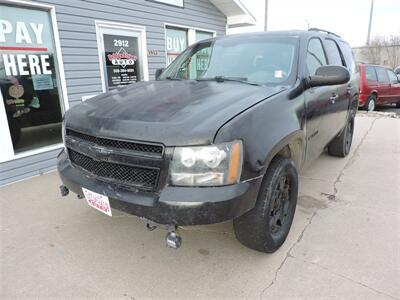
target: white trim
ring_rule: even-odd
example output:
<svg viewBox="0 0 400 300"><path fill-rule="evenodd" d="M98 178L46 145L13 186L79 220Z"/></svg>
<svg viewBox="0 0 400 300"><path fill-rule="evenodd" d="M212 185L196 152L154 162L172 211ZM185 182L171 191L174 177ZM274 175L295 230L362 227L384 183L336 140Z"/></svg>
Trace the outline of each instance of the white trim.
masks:
<svg viewBox="0 0 400 300"><path fill-rule="evenodd" d="M106 93L107 89L104 61L104 46L102 34L104 33L102 29L107 29L111 31L114 30L117 32L114 34L118 34L118 30L128 32L137 33L140 41L139 50L139 56L141 59L141 72L142 80L147 81L149 80L147 50L146 27L138 25L125 23L107 21L99 20L95 20L96 35L101 78L102 86L102 91Z"/></svg>
<svg viewBox="0 0 400 300"><path fill-rule="evenodd" d="M59 98L62 115L69 109L69 105L65 73L62 55L58 29L56 15L55 6L51 5L20 0L0 0L0 4L6 4L13 5L17 7L38 9L47 11L50 15L50 20L52 28L55 53L55 66L58 73L55 77L59 79L58 89L60 93ZM62 148L62 144L55 144L15 154L9 130L8 121L5 126L0 123L1 141L4 142L1 148L6 150L4 152L0 150L0 163L6 162L29 156L46 152L56 149ZM1 120L7 120L4 105L0 105L0 115L2 116ZM3 137L6 128L7 132L4 140ZM3 103L3 98L0 92L0 99Z"/></svg>
<svg viewBox="0 0 400 300"><path fill-rule="evenodd" d="M39 3L35 3L30 1L16 0L0 0L0 3L12 4L21 6L26 7L43 8L41 9L47 10L54 9L54 6L52 5L45 4Z"/></svg>
<svg viewBox="0 0 400 300"><path fill-rule="evenodd" d="M14 150L13 148L11 136L8 123L7 116L5 109L5 105L1 104L0 105L0 120L2 120L0 123L0 139L1 143L0 150L0 163L3 162L10 160L14 155ZM1 91L0 94L0 103L4 103L3 97ZM1 124L4 122L6 124Z"/></svg>
<svg viewBox="0 0 400 300"><path fill-rule="evenodd" d="M67 89L65 74L64 65L62 56L61 47L58 28L56 16L55 7L53 6L50 10L51 20L52 24L53 38L55 46L56 54L56 62L59 74L58 75L61 85L62 98L64 106L64 108L63 115L69 108L69 103Z"/></svg>
<svg viewBox="0 0 400 300"><path fill-rule="evenodd" d="M170 23L164 23L164 38L165 42L167 38L166 31L167 27L171 27L179 29L183 29L187 31L187 40L188 46L192 45L192 44L196 43L196 31L199 31L213 34L213 38L217 36L217 32L214 30L207 29L196 27L187 26L178 24ZM164 45L165 49L165 61L167 67L168 56L167 52L166 45Z"/></svg>

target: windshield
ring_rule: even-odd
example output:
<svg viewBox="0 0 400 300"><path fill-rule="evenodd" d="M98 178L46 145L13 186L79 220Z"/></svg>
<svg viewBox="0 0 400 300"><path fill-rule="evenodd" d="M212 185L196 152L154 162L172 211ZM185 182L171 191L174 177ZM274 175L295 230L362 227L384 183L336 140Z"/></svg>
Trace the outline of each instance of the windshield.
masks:
<svg viewBox="0 0 400 300"><path fill-rule="evenodd" d="M180 56L176 58L166 70L160 75L159 80L214 80L219 79L222 81L231 80L261 84L289 84L294 80L293 76L298 42L297 38L259 37L233 38L220 39L209 41L201 42L187 48Z"/></svg>

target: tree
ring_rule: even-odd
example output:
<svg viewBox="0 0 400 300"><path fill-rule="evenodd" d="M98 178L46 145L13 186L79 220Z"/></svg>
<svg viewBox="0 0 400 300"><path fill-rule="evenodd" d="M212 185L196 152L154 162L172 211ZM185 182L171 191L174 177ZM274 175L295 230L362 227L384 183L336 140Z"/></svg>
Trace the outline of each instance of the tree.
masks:
<svg viewBox="0 0 400 300"><path fill-rule="evenodd" d="M362 55L368 63L375 64L380 64L389 66L393 68L400 65L400 31L398 35L392 35L388 37L380 35L374 37L369 46L365 47L362 51Z"/></svg>

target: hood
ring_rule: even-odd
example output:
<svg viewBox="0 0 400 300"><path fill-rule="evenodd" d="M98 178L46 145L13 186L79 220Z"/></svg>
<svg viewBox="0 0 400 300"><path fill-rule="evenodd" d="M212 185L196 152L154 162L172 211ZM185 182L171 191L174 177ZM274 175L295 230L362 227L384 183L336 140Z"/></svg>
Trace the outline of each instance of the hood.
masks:
<svg viewBox="0 0 400 300"><path fill-rule="evenodd" d="M153 81L137 83L99 95L72 107L65 115L66 127L89 134L101 137L110 137L131 140L161 143L167 146L211 144L218 129L231 119L256 103L282 91L282 88L275 88L263 86L256 86L233 82L193 81Z"/></svg>

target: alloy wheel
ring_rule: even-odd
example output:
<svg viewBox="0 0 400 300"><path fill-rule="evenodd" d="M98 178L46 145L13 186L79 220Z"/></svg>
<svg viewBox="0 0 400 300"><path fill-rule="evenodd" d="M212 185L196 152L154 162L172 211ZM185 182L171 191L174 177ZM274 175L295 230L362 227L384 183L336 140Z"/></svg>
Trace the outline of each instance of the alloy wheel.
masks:
<svg viewBox="0 0 400 300"><path fill-rule="evenodd" d="M279 181L273 194L271 200L269 218L270 216L269 225L272 235L279 235L283 228L287 219L290 209L290 182L288 176L282 175L279 179Z"/></svg>

